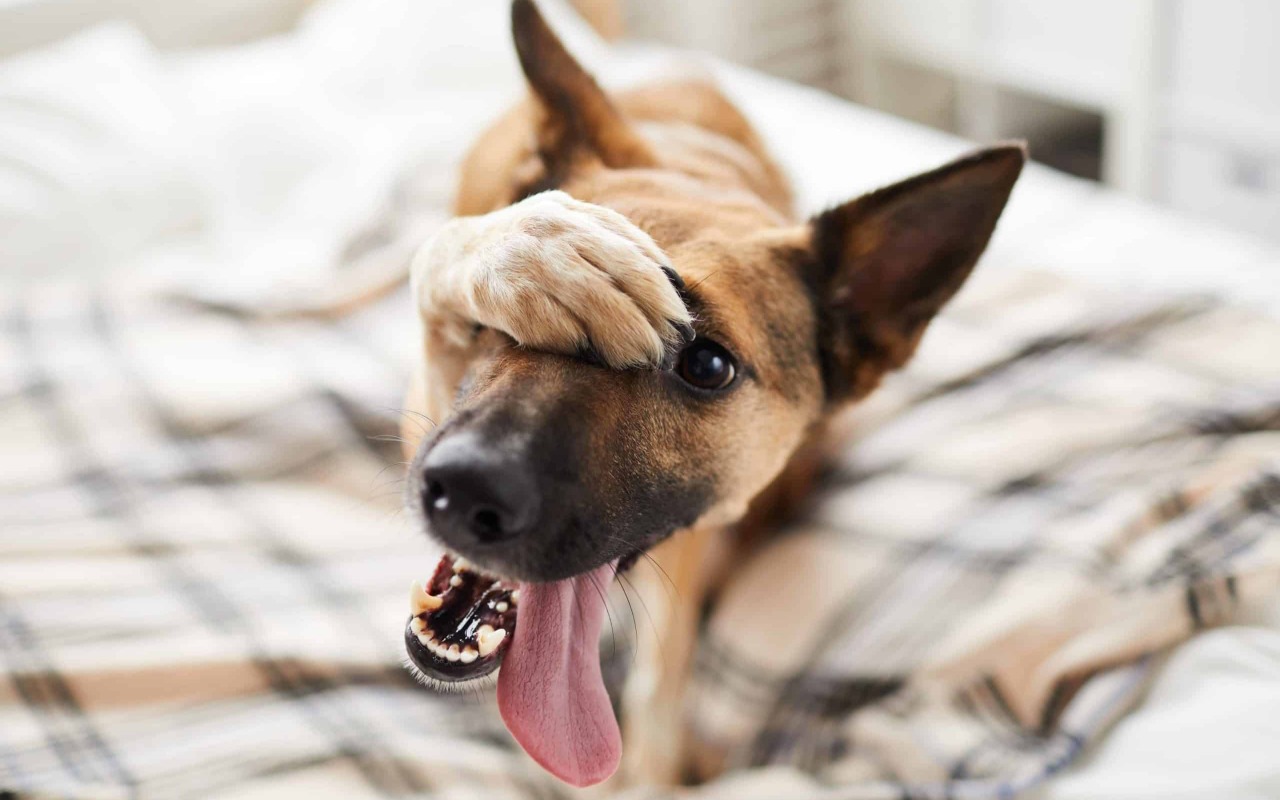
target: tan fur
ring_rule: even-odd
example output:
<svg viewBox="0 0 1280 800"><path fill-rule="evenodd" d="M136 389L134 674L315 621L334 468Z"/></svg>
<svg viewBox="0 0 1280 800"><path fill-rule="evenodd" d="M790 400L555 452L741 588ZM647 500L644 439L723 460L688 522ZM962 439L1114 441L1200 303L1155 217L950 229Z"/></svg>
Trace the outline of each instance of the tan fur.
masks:
<svg viewBox="0 0 1280 800"><path fill-rule="evenodd" d="M501 407L534 425L568 396L591 446L581 467L583 484L608 512L611 500L635 495L637 476L658 475L678 487L714 487L696 522L652 550L664 573L640 569L635 576L658 630L637 656L637 673L651 679L629 683L624 696L626 758L618 781L677 782L685 769L680 705L704 599L737 560L734 549L753 546L806 488L821 459L818 435L835 410L873 390L883 373L907 361L932 316L963 282L986 243L1025 157L1018 147L995 148L838 207L806 223L793 219L790 189L746 120L712 85L699 81L661 84L608 97L567 53L528 0L514 0L515 42L533 92L480 137L463 166L454 222L422 250L413 266L414 294L422 322L423 349L406 404L442 422L458 401L473 408ZM676 326L692 319L699 335L724 344L749 374L723 399L702 402L670 391L652 371L675 342ZM574 358L588 346L618 372L607 374ZM669 264L688 287L689 310L662 271ZM410 456L422 433L408 423L403 430Z"/></svg>
<svg viewBox="0 0 1280 800"><path fill-rule="evenodd" d="M659 266L674 260L682 277L731 318L750 319L753 306L767 303L798 322L811 324L812 312L797 279L760 274L757 255L800 235L799 227L779 235L760 236L790 222L790 191L742 116L710 85L686 82L648 88L618 97L618 106L645 123L643 130L660 148L663 168L632 175L587 164L556 192L539 194L509 206L515 187L538 169L525 133L537 117L528 104L510 113L480 139L463 168L457 207L460 214L484 214L458 219L415 259L413 275L426 335L423 368L408 405L443 420L464 366L473 355L461 330L476 322L505 332L518 341L555 352L574 353L587 337L579 326L585 320L608 326L588 337L606 359L617 366L657 363L664 326L652 324L654 319L688 319ZM716 513L694 531L675 535L652 554L665 572L637 569L638 588L661 621L662 642L646 641L636 661L657 678L649 687L630 686L626 698L626 758L620 781L635 776L674 784L680 773L680 698L692 655L701 600L716 569L711 554L726 545L722 527L740 516L765 479L780 471L806 430L795 410L778 407L774 430L759 429L724 482L741 488L723 498ZM586 292L570 307L560 285L610 265L632 273L646 293L629 292L626 297L641 314L618 314ZM623 260L556 258L556 254L594 246L602 232L638 244ZM738 330L718 332L744 352L769 352L768 333L745 324ZM772 357L759 359L763 381L773 386L793 382L795 378ZM537 246L527 231L549 225L564 246ZM534 299L501 288L512 279L545 290ZM800 417L812 417L821 402L814 388ZM568 314L531 314L529 307L543 302ZM731 262L723 258L723 245L733 241L742 254ZM420 433L406 425L403 434L413 448ZM602 226L602 208L622 212ZM728 424L718 436L735 435ZM656 255L646 243L661 246Z"/></svg>
<svg viewBox="0 0 1280 800"><path fill-rule="evenodd" d="M424 372L414 377L424 412L433 419L444 419L463 370L474 357L473 328L481 326L505 333L525 346L572 356L590 344L608 365L620 369L657 366L677 336L671 322L689 324L690 314L661 269L668 261L647 234L610 209L578 201L561 191L548 191L488 215L453 219L420 251L411 268L413 292L423 324L424 358L417 364Z"/></svg>

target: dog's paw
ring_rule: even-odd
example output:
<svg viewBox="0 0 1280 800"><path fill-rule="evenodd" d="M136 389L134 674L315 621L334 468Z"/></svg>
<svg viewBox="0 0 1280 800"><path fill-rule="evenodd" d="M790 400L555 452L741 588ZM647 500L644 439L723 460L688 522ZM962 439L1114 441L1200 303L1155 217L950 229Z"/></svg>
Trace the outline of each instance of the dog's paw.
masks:
<svg viewBox="0 0 1280 800"><path fill-rule="evenodd" d="M413 269L415 292L423 316L438 326L444 319L497 329L527 347L565 354L578 354L589 348L613 368L658 367L678 345L692 338L691 317L678 292L681 283L662 251L645 232L611 209L576 200L561 191L548 191L486 216L454 219L418 254Z"/></svg>

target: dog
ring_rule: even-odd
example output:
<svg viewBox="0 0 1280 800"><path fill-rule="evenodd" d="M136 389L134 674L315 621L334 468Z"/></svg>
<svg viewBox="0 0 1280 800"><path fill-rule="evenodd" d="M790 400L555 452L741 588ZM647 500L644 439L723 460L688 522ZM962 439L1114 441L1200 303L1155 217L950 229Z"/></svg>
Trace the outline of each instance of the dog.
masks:
<svg viewBox="0 0 1280 800"><path fill-rule="evenodd" d="M787 182L742 114L709 82L682 80L608 95L565 49L531 0L513 0L512 35L531 95L481 136L462 167L454 219L420 250L410 271L423 342L405 407L440 423L427 434L406 421L407 506L445 553L427 581L413 586L405 642L413 669L436 684L469 685L498 669L497 704L510 732L535 761L570 785L598 784L618 770L623 738L602 675L598 648L608 585L643 554L656 559L675 585L674 601L658 621L658 649L637 656L657 677L621 699L628 744L627 772L666 782L680 777L679 699L705 597L810 477L828 422L910 359L933 317L962 286L986 246L1027 157L1021 144L998 145L798 221Z"/></svg>

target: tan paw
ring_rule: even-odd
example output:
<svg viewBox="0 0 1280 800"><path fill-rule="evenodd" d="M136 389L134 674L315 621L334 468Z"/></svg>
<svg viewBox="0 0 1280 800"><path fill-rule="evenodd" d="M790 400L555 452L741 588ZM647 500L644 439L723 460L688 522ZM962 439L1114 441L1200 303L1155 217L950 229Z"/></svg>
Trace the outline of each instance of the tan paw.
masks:
<svg viewBox="0 0 1280 800"><path fill-rule="evenodd" d="M453 220L418 254L413 267L415 294L427 324L479 325L502 331L524 346L565 354L578 354L590 347L609 367L659 367L668 353L692 336L691 317L672 281L679 281L663 253L646 233L612 210L576 200L561 191L548 191L486 216Z"/></svg>

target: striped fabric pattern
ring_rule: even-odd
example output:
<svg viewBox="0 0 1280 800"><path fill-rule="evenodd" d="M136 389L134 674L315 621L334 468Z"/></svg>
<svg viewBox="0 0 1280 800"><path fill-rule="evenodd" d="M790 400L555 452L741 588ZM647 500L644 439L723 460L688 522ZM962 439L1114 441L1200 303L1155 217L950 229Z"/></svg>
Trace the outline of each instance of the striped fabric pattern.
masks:
<svg viewBox="0 0 1280 800"><path fill-rule="evenodd" d="M998 798L1034 787L1069 764L1131 706L1161 655L1200 629L1228 622L1276 591L1280 568L1280 391L1275 368L1280 322L1205 299L1106 296L1040 274L997 272L983 276L934 327L918 360L852 415L853 443L834 460L810 513L737 570L709 614L687 695L686 716L691 767L709 780L679 797ZM403 292L335 321L282 321L244 315L119 285L51 285L0 301L0 794L25 798L265 798L288 797L556 798L569 796L515 748L495 714L490 689L437 697L416 685L400 666L407 584L433 565L399 504L400 455L394 437L415 332ZM646 621L621 595L611 605L615 655ZM670 797L673 791L607 786L597 796Z"/></svg>

